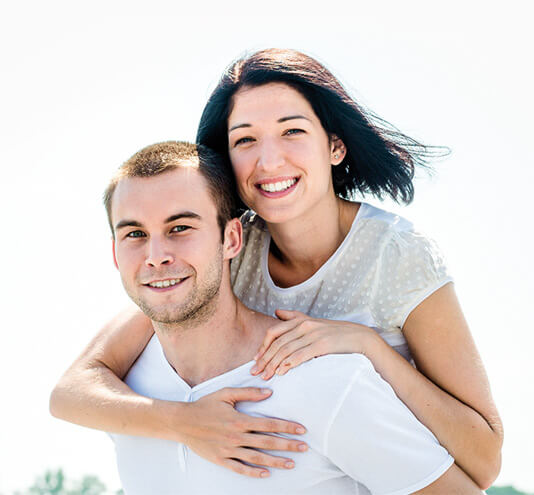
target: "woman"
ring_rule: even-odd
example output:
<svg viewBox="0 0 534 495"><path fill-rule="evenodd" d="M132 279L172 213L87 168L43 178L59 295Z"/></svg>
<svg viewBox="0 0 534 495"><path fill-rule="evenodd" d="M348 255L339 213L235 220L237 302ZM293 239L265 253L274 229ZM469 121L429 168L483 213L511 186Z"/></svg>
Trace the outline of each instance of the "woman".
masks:
<svg viewBox="0 0 534 495"><path fill-rule="evenodd" d="M491 485L500 468L502 428L482 365L439 253L431 242L413 231L409 222L374 207L347 200L356 192L390 196L407 203L413 198L413 167L424 160L425 148L362 111L328 70L310 57L291 50L264 50L231 65L210 97L200 121L197 141L229 156L243 206L257 213L244 215L245 249L232 263L232 280L237 297L255 310L276 314L281 322L269 331L251 371L268 378L314 357L331 353L363 352L421 422L430 429L455 458L457 464L483 489ZM273 438L263 432L302 433L296 423L247 417L233 410L236 401L265 399L259 390L223 390L192 404L169 403L138 396L116 377L123 377L153 334L146 317L136 313L123 315L105 327L57 385L50 402L53 415L84 425L115 432L160 437L183 442L204 458L249 476L262 476L266 468L247 465L292 468L291 460L250 450L254 448L301 451L307 447L300 441Z"/></svg>

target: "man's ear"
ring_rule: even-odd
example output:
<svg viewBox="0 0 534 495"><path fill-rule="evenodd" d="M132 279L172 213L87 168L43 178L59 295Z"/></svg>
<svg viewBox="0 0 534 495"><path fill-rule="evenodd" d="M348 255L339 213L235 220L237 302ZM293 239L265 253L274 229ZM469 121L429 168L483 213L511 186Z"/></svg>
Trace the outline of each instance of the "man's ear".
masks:
<svg viewBox="0 0 534 495"><path fill-rule="evenodd" d="M335 166L339 165L344 159L346 155L346 147L342 140L336 135L332 134L330 137L331 165Z"/></svg>
<svg viewBox="0 0 534 495"><path fill-rule="evenodd" d="M113 236L112 238L112 242L113 260L114 264L117 269L119 269L116 257L115 246L115 240Z"/></svg>
<svg viewBox="0 0 534 495"><path fill-rule="evenodd" d="M241 221L237 218L233 218L227 222L224 230L223 249L223 255L225 260L235 258L239 253L241 251L243 239L243 231Z"/></svg>

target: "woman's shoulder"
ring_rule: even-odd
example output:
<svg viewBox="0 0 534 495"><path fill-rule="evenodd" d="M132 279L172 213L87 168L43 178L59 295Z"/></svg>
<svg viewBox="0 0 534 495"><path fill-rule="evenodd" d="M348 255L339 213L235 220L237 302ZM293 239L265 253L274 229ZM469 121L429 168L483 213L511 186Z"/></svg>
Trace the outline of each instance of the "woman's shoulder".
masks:
<svg viewBox="0 0 534 495"><path fill-rule="evenodd" d="M399 232L410 232L414 230L413 223L398 214L382 209L368 203L361 203L356 219L360 223L369 226L380 225L383 231L388 233Z"/></svg>

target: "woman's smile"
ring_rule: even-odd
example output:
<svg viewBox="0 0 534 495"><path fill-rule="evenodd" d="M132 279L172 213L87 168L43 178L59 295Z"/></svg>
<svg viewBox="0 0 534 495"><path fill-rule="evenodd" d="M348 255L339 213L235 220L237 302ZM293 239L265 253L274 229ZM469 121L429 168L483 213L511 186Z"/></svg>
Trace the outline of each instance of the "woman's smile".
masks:
<svg viewBox="0 0 534 495"><path fill-rule="evenodd" d="M256 87L244 87L235 94L232 109L228 121L230 155L241 197L246 204L268 222L279 223L296 219L323 205L324 201L335 200L331 176L332 153L330 139L308 101L296 90L282 83L271 83Z"/></svg>

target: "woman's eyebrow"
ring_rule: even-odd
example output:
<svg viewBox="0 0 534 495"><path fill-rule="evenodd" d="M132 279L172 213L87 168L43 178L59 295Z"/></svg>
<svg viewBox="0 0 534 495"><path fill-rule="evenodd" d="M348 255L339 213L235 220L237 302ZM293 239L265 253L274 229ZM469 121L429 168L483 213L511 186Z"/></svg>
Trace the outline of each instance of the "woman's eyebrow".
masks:
<svg viewBox="0 0 534 495"><path fill-rule="evenodd" d="M312 121L308 118L302 115L291 115L289 116L283 117L277 120L279 121L276 122L280 123L285 122L289 120L298 119L303 119L307 120L311 122Z"/></svg>
<svg viewBox="0 0 534 495"><path fill-rule="evenodd" d="M302 115L292 115L288 116L282 117L276 121L279 123L282 123L290 120L297 119L303 119L307 120L311 122L312 121L308 118ZM252 127L252 125L248 123L243 123L241 124L237 124L231 127L228 131L229 133L236 129L241 128L245 128Z"/></svg>

